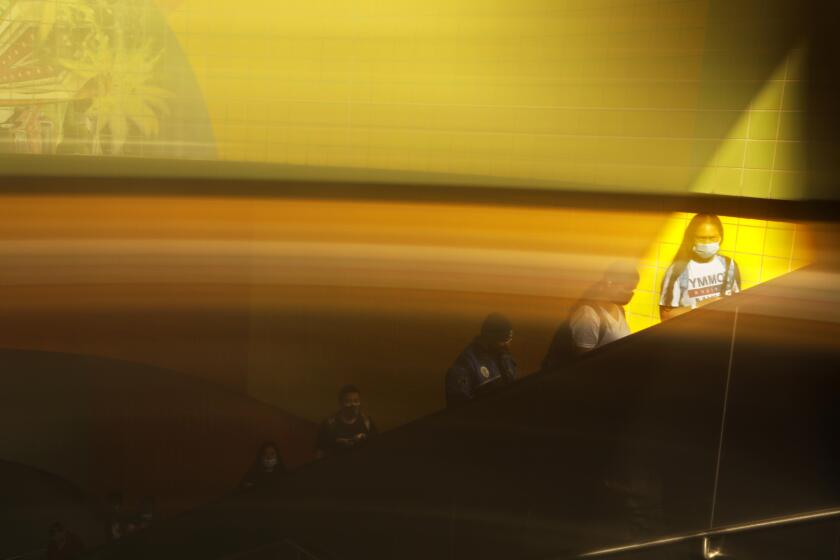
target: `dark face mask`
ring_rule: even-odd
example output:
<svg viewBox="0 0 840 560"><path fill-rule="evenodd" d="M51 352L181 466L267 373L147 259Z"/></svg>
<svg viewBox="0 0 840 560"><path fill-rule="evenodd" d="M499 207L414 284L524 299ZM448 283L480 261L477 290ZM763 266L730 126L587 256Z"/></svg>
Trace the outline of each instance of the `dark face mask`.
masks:
<svg viewBox="0 0 840 560"><path fill-rule="evenodd" d="M492 345L493 350L498 354L506 354L510 352L510 344L509 340L504 342L497 342Z"/></svg>
<svg viewBox="0 0 840 560"><path fill-rule="evenodd" d="M613 302L618 305L624 305L628 304L631 300L634 294L632 290L628 291L616 291L615 296Z"/></svg>
<svg viewBox="0 0 840 560"><path fill-rule="evenodd" d="M345 405L342 407L344 416L348 418L354 418L358 416L360 412L360 405Z"/></svg>
<svg viewBox="0 0 840 560"><path fill-rule="evenodd" d="M479 337L489 351L497 353L504 353L509 351L511 342L513 337L513 332L507 333L484 333Z"/></svg>

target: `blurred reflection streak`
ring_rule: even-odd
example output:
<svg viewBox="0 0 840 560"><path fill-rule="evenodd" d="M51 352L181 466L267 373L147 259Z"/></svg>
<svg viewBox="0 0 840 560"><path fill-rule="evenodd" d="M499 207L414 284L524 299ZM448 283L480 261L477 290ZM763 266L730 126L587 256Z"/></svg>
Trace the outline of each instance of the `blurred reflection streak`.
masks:
<svg viewBox="0 0 840 560"><path fill-rule="evenodd" d="M140 307L161 299L168 306L271 306L301 298L277 287L308 286L321 293L311 297L321 305L342 305L340 294L330 292L329 287L357 287L373 289L419 290L441 293L434 305L447 304L445 290L479 294L524 294L572 298L612 260L640 256L665 219L659 214L457 204L225 198L113 197L5 197L0 225L0 283L19 292L6 303L17 307L73 304L72 291L87 290L87 305ZM214 292L201 297L199 286L226 285L253 292L222 302ZM189 296L175 300L154 292L164 286L193 288Z"/></svg>
<svg viewBox="0 0 840 560"><path fill-rule="evenodd" d="M437 386L427 383L428 373L451 361L467 330L490 311L503 312L522 325L513 344L523 372L535 372L557 325L565 319L570 305L616 260L638 261L646 269L628 311L653 310L658 268L646 258L673 214L474 204L224 197L104 196L8 196L0 207L0 324L15 325L0 332L0 346L90 354L149 363L205 378L211 377L309 419L324 415L323 388L340 375L328 360L342 360L368 375L359 381L388 391L386 364L406 361L404 341L411 340L411 355L399 384L422 388L419 395L372 411L386 428L438 408L441 395ZM833 274L811 273L784 279L774 291L790 301L784 312L837 321L826 304ZM364 343L349 343L343 329L352 329ZM296 387L294 393L277 385L277 371L284 371L283 386ZM833 344L829 334L807 344ZM767 332L768 341L783 334Z"/></svg>
<svg viewBox="0 0 840 560"><path fill-rule="evenodd" d="M185 283L248 282L262 284L313 284L497 291L552 295L568 291L579 277L594 274L608 264L621 259L618 255L595 255L576 253L480 248L356 243L312 242L141 240L89 241L0 241L0 256L8 266L0 278L6 284L60 284L70 281L96 284L118 282L135 283L152 282ZM51 271L49 276L39 277L46 268Z"/></svg>
<svg viewBox="0 0 840 560"><path fill-rule="evenodd" d="M503 293L568 298L574 297L609 264L627 256L616 254L593 255L582 252L553 252L504 249L363 243L197 240L0 240L0 285L37 287L79 285L93 285L193 284L197 285L228 284L276 286L297 285L419 289L438 291L453 290L480 293ZM839 319L825 304L840 304L840 296L834 288L840 279L837 272L807 269L777 285L774 296L784 305L774 306L774 312L783 311L788 316L835 322ZM22 301L6 303L20 305Z"/></svg>
<svg viewBox="0 0 840 560"><path fill-rule="evenodd" d="M302 239L380 242L386 238L390 243L492 246L526 249L558 250L585 239L591 252L619 248L642 251L645 247L633 247L627 242L648 241L661 227L665 215L648 213L442 203L374 202L207 197L199 198L85 196L81 197L4 197L0 234L5 238L74 238L115 239L143 237L157 239Z"/></svg>

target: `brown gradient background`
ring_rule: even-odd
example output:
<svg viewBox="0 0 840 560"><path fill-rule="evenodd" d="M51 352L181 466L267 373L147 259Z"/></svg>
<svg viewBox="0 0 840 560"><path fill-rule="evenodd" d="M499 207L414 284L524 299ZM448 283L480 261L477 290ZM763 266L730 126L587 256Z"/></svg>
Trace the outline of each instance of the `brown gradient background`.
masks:
<svg viewBox="0 0 840 560"><path fill-rule="evenodd" d="M443 203L363 202L251 198L127 197L114 196L5 197L0 222L0 287L0 346L69 352L122 359L168 368L251 396L308 420L317 421L334 409L336 389L345 382L361 385L369 412L386 429L443 406L442 375L489 311L500 311L512 317L516 332L513 349L524 373L537 369L554 327L564 318L567 306L615 259L640 257L665 221L666 214L570 210Z"/></svg>

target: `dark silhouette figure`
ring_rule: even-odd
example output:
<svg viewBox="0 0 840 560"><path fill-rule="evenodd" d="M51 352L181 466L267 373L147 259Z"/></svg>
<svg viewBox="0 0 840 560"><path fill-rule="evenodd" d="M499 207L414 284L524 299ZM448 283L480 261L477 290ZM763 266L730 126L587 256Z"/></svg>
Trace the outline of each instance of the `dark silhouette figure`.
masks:
<svg viewBox="0 0 840 560"><path fill-rule="evenodd" d="M125 526L126 516L123 508L124 502L122 493L118 491L114 491L109 494L107 498L107 505L105 529L106 542L112 542L120 539L125 536Z"/></svg>
<svg viewBox="0 0 840 560"><path fill-rule="evenodd" d="M138 530L146 529L150 527L154 520L155 510L155 499L150 496L146 496L139 502L137 517Z"/></svg>
<svg viewBox="0 0 840 560"><path fill-rule="evenodd" d="M49 542L46 556L47 560L74 560L81 557L84 552L84 545L77 535L67 530L61 522L55 522L50 526L49 533Z"/></svg>
<svg viewBox="0 0 840 560"><path fill-rule="evenodd" d="M370 417L361 411L361 398L359 389L353 385L345 385L339 392L340 411L326 419L320 427L316 443L316 455L320 458L348 450L366 442L369 438L377 434L377 430Z"/></svg>
<svg viewBox="0 0 840 560"><path fill-rule="evenodd" d="M445 382L445 390L447 406L451 406L468 401L494 390L513 381L517 375L517 366L511 355L509 348L513 337L512 323L502 314L494 313L487 316L482 324L480 333L461 353L447 372Z"/></svg>
<svg viewBox="0 0 840 560"><path fill-rule="evenodd" d="M262 489L274 483L285 475L287 471L280 454L278 445L274 442L270 441L262 444L253 464L240 483L240 489L243 491L250 491Z"/></svg>

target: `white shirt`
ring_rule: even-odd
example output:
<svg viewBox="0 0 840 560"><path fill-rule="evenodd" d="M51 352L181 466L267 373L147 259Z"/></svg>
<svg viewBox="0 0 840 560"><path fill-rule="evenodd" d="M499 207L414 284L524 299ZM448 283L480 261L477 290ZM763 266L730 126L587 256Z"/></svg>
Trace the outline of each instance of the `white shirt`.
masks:
<svg viewBox="0 0 840 560"><path fill-rule="evenodd" d="M718 255L707 262L697 262L693 260L688 261L685 271L678 279L672 279L674 263L667 270L663 281L660 305L671 307L686 307L695 308L699 302L720 296L727 265L724 258ZM725 295L731 295L740 291L737 264L732 260ZM669 292L672 282L674 288Z"/></svg>
<svg viewBox="0 0 840 560"><path fill-rule="evenodd" d="M577 347L589 350L602 346L631 334L624 313L614 304L606 304L605 308L599 305L597 310L591 305L584 305L578 308L570 318L569 324L573 341ZM603 336L599 341L599 336L601 329L601 320L606 322L603 332Z"/></svg>

